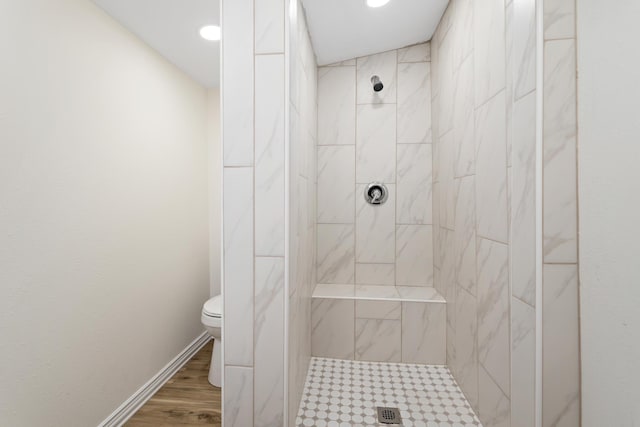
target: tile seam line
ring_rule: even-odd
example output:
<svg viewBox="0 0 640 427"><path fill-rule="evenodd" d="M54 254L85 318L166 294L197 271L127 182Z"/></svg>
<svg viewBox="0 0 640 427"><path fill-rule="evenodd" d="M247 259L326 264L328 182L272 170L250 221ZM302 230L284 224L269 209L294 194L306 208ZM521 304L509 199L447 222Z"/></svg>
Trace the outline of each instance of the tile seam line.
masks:
<svg viewBox="0 0 640 427"><path fill-rule="evenodd" d="M479 364L494 384L500 391L503 395L505 397L509 400L511 399L510 394L505 392L502 387L494 377L494 376L485 365L485 363L479 360L478 362Z"/></svg>
<svg viewBox="0 0 640 427"><path fill-rule="evenodd" d="M533 305L525 301L521 298L513 294L512 293L511 298L516 300L523 304L525 304L529 307L533 309L535 309L535 305Z"/></svg>
<svg viewBox="0 0 640 427"><path fill-rule="evenodd" d="M474 100L474 113L484 107L502 93L504 92L506 98L506 85L501 87L498 91L485 100L480 103L480 104L476 105Z"/></svg>

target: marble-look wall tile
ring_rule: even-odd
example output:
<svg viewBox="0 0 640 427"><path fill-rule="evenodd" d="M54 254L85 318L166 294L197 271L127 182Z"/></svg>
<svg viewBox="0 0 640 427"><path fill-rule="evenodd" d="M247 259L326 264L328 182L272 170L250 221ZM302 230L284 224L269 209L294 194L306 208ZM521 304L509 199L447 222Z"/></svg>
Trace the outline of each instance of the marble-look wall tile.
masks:
<svg viewBox="0 0 640 427"><path fill-rule="evenodd" d="M446 40L446 36L448 35L450 30L454 24L455 20L455 6L458 4L455 2L450 2L448 7L446 8L438 26L436 34L434 34L434 38L437 44L441 44L443 40Z"/></svg>
<svg viewBox="0 0 640 427"><path fill-rule="evenodd" d="M432 103L434 106L439 105L435 102L440 90L439 85L439 73L438 68L436 65L440 63L439 54L440 37L441 33L440 26L439 25L432 38L430 42L431 48L432 76ZM437 108L433 108L432 111L432 122L435 131L437 121L435 119L435 113L437 112ZM433 136L439 136L439 133L435 132Z"/></svg>
<svg viewBox="0 0 640 427"><path fill-rule="evenodd" d="M253 312L253 284L254 280L253 263L254 254L253 245L253 168L224 168L223 208L224 222L224 278L225 282L224 293L225 321L225 364L251 366L253 362L253 318L245 315Z"/></svg>
<svg viewBox="0 0 640 427"><path fill-rule="evenodd" d="M575 1L571 0L544 0L544 39L546 40L575 38Z"/></svg>
<svg viewBox="0 0 640 427"><path fill-rule="evenodd" d="M229 78L225 79L224 86L225 93L232 93L233 97L227 96L222 96L223 147L223 166L253 166L254 124L254 34L246 29L253 28L253 14L254 0L239 0L237 1L226 1L222 10L222 20L225 24L224 33L224 46L233 46L233 49L223 49L222 54L223 76L234 75L233 79Z"/></svg>
<svg viewBox="0 0 640 427"><path fill-rule="evenodd" d="M434 193L433 202L434 219L433 232L434 251L433 261L434 265L434 269L439 269L442 267L441 254L441 242L441 235L442 229L439 222L439 190L440 184L434 183L433 188L433 195ZM440 285L440 281L436 280L435 283L436 287Z"/></svg>
<svg viewBox="0 0 640 427"><path fill-rule="evenodd" d="M410 300L419 302L438 303L446 303L446 300L444 298L434 287L430 286L425 287L423 286L398 286L395 288L397 292L402 299Z"/></svg>
<svg viewBox="0 0 640 427"><path fill-rule="evenodd" d="M508 227L509 237L511 240L511 233L510 235L511 230L512 210L512 168L510 165L507 169L507 213Z"/></svg>
<svg viewBox="0 0 640 427"><path fill-rule="evenodd" d="M505 113L506 139L507 166L509 169L512 165L511 163L512 141L513 137L512 132L513 108L515 87L515 78L513 70L515 61L514 54L514 5L512 1L506 5L505 16L505 31L506 51L505 62L506 66L505 87L506 110Z"/></svg>
<svg viewBox="0 0 640 427"><path fill-rule="evenodd" d="M357 300L355 304L355 315L357 319L370 319L393 320L400 320L402 316L401 307L401 302L397 301L379 301Z"/></svg>
<svg viewBox="0 0 640 427"><path fill-rule="evenodd" d="M431 64L427 62L417 62L415 63L398 63L397 111L397 137L398 143L431 143L431 93L430 70Z"/></svg>
<svg viewBox="0 0 640 427"><path fill-rule="evenodd" d="M504 0L474 0L474 45L475 83L475 101L477 107L483 104L505 87L505 7Z"/></svg>
<svg viewBox="0 0 640 427"><path fill-rule="evenodd" d="M441 168L440 161L441 157L440 150L441 144L442 142L440 137L436 137L431 145L432 145L432 155L433 159L432 170L432 177L434 184L440 183L441 179ZM434 218L440 214L436 211L434 214Z"/></svg>
<svg viewBox="0 0 640 427"><path fill-rule="evenodd" d="M357 58L357 104L396 103L397 91L397 50L392 50L383 53ZM374 91L370 80L373 75L378 75L384 86L383 90L379 92Z"/></svg>
<svg viewBox="0 0 640 427"><path fill-rule="evenodd" d="M441 227L440 214L441 199L440 194L440 184L434 181L433 186L433 194L432 201L433 219L432 219L434 230L434 247L438 247L438 232ZM438 251L434 251L434 266L439 268L441 264Z"/></svg>
<svg viewBox="0 0 640 427"><path fill-rule="evenodd" d="M508 245L480 238L478 242L477 263L478 285L477 307L478 323L478 350L480 362L505 394L509 397L510 389L510 314Z"/></svg>
<svg viewBox="0 0 640 427"><path fill-rule="evenodd" d="M440 231L440 238L441 240L439 249L441 253L440 257L442 262L441 271L441 281L446 290L445 295L446 300L455 301L457 290L458 292L455 275L455 231L441 228Z"/></svg>
<svg viewBox="0 0 640 427"><path fill-rule="evenodd" d="M454 77L456 83L454 91L453 105L454 122L453 137L455 148L454 173L455 178L469 175L475 173L475 147L474 132L475 128L474 85L473 55L469 55L461 64Z"/></svg>
<svg viewBox="0 0 640 427"><path fill-rule="evenodd" d="M476 232L475 227L476 223L475 212L475 180L474 176L468 176L456 180L457 189L456 194L455 223L454 261L455 269L455 280L457 285L463 288L473 295L477 295L476 282Z"/></svg>
<svg viewBox="0 0 640 427"><path fill-rule="evenodd" d="M312 329L311 333L312 337L312 355L318 357L324 357L344 359L354 359L355 332L354 327L354 314L355 307L354 300L324 299L313 298L312 303L312 311L311 315Z"/></svg>
<svg viewBox="0 0 640 427"><path fill-rule="evenodd" d="M387 362L401 362L401 320L356 319L355 324L355 360Z"/></svg>
<svg viewBox="0 0 640 427"><path fill-rule="evenodd" d="M302 67L301 60L301 56L299 51L301 47L299 33L302 32L300 21L303 16L301 4L299 0L293 0L291 1L285 1L285 9L288 15L285 19L285 25L289 27L285 37L285 45L289 54L293 55L288 63L289 69L289 75L294 77L289 80L289 99L294 109L298 108L298 86L302 83L298 81L301 74L300 68Z"/></svg>
<svg viewBox="0 0 640 427"><path fill-rule="evenodd" d="M425 62L429 62L431 59L431 44L428 42L409 46L404 48L398 49L398 58L397 56L398 63Z"/></svg>
<svg viewBox="0 0 640 427"><path fill-rule="evenodd" d="M436 364L446 364L446 304L411 303L402 302L402 362L409 363Z"/></svg>
<svg viewBox="0 0 640 427"><path fill-rule="evenodd" d="M284 26L285 14L285 0L262 0L255 2L255 48L256 54L273 53L284 53L284 36L285 30Z"/></svg>
<svg viewBox="0 0 640 427"><path fill-rule="evenodd" d="M396 260L396 286L432 286L433 282L433 255L432 226L428 225L396 225L396 252L395 256Z"/></svg>
<svg viewBox="0 0 640 427"><path fill-rule="evenodd" d="M532 117L525 100L535 99L536 67L535 2L528 0L453 0L432 40L432 103L434 198L434 264L435 286L441 288L447 300L447 360L464 392L486 425L510 426L510 393L514 387L523 387L522 382L511 384L511 380L510 256L517 249L521 278L513 290L522 298L529 291L535 296L535 274L531 289L527 269L536 258L527 254L530 233L535 233L535 223L530 227L529 197L535 194L535 187L528 174L536 169L526 151L536 136L529 125L535 125L535 103ZM534 400L522 392L516 405L535 405ZM534 375L529 367L515 366L529 371L516 373ZM521 245L514 249L509 247L516 238ZM509 233L519 226L515 238ZM520 106L514 105L516 100L524 100Z"/></svg>
<svg viewBox="0 0 640 427"><path fill-rule="evenodd" d="M366 183L377 181L387 183L394 183L396 176L396 162L389 159L395 159L396 153L396 104L380 104L378 105L358 105L357 112L356 168L356 183Z"/></svg>
<svg viewBox="0 0 640 427"><path fill-rule="evenodd" d="M533 92L515 103L513 119L512 183L511 220L511 240L510 244L512 271L512 294L530 305L535 306L536 268L536 243L535 239L536 225L535 187L536 159L536 93Z"/></svg>
<svg viewBox="0 0 640 427"><path fill-rule="evenodd" d="M355 273L355 238L353 225L337 224L317 224L317 275L319 283L332 283L345 284L354 283Z"/></svg>
<svg viewBox="0 0 640 427"><path fill-rule="evenodd" d="M355 222L355 201L354 196L355 174L355 146L318 146L317 193L318 197L317 212L317 222L322 223L341 223L346 224Z"/></svg>
<svg viewBox="0 0 640 427"><path fill-rule="evenodd" d="M480 366L478 382L480 395L478 416L483 425L494 427L511 427L510 416L510 400L496 384L488 373Z"/></svg>
<svg viewBox="0 0 640 427"><path fill-rule="evenodd" d="M544 227L544 263L577 263L577 206L576 183L576 77L575 40L558 40L545 43L544 78Z"/></svg>
<svg viewBox="0 0 640 427"><path fill-rule="evenodd" d="M453 19L452 26L453 31L450 35L454 40L455 49L453 49L452 56L453 71L456 73L462 63L470 54L473 50L474 44L473 19L474 19L474 0L459 0L455 2L452 19ZM473 97L473 92L471 96Z"/></svg>
<svg viewBox="0 0 640 427"><path fill-rule="evenodd" d="M351 298L351 299L355 297L355 285L349 284L333 284L319 283L314 287L313 292L313 298Z"/></svg>
<svg viewBox="0 0 640 427"><path fill-rule="evenodd" d="M395 263L395 185L389 184L387 186L389 194L387 201L383 204L379 205L371 205L366 202L363 197L365 185L359 184L356 188L356 262L361 263Z"/></svg>
<svg viewBox="0 0 640 427"><path fill-rule="evenodd" d="M456 377L462 390L474 409L478 409L478 376L477 321L476 317L477 307L476 298L465 290L458 287L455 304L455 351L456 363L458 367L458 374Z"/></svg>
<svg viewBox="0 0 640 427"><path fill-rule="evenodd" d="M288 425L295 425L295 419L303 391L305 378L307 373L309 360L311 355L310 338L311 325L310 320L310 299L304 298L299 298L297 291L289 299L289 318L287 319L289 326L289 338L287 347L289 362L287 367L288 373L288 395L284 397L288 400Z"/></svg>
<svg viewBox="0 0 640 427"><path fill-rule="evenodd" d="M432 220L432 148L431 144L398 144L397 149L397 214L396 223L401 224L430 224Z"/></svg>
<svg viewBox="0 0 640 427"><path fill-rule="evenodd" d="M289 143L291 190L289 205L289 245L289 289L291 293L289 298L288 337L287 343L289 362L285 368L288 372L289 387L285 397L288 401L288 425L293 426L302 394L311 355L311 295L316 282L316 178L317 94L317 77L315 61L300 0L288 3L291 8L289 16L289 42L290 64L294 69L290 74L290 95L296 100L289 105L291 131ZM295 86L301 86L300 90L296 91ZM279 426L284 424L275 422Z"/></svg>
<svg viewBox="0 0 640 427"><path fill-rule="evenodd" d="M476 144L476 199L477 231L479 236L503 242L508 242L507 191L507 175L505 121L505 95L503 91L476 111L476 128L475 132Z"/></svg>
<svg viewBox="0 0 640 427"><path fill-rule="evenodd" d="M440 226L453 231L455 218L455 193L454 170L454 165L455 147L453 137L453 131L441 136L438 145L438 161L439 172L438 176L440 185L440 195L441 199L439 205L439 214Z"/></svg>
<svg viewBox="0 0 640 427"><path fill-rule="evenodd" d="M393 286L362 285L356 285L354 289L355 291L355 296L358 298L370 298L383 300L388 299L397 299L400 295L397 287Z"/></svg>
<svg viewBox="0 0 640 427"><path fill-rule="evenodd" d="M322 65L328 67L348 66L356 66L356 60L354 57L353 59L349 59L342 61L337 62L325 65Z"/></svg>
<svg viewBox="0 0 640 427"><path fill-rule="evenodd" d="M513 40L513 65L512 74L514 78L514 99L518 100L532 91L536 88L536 4L535 0L513 0L513 10L514 20L512 28Z"/></svg>
<svg viewBox="0 0 640 427"><path fill-rule="evenodd" d="M254 412L253 407L253 368L230 366L226 366L224 376L225 385L224 402L225 410L223 414L224 422L224 426L237 427L242 427L253 426L253 416Z"/></svg>
<svg viewBox="0 0 640 427"><path fill-rule="evenodd" d="M283 220L285 205L284 183L285 177L285 159L284 152L285 142L284 119L285 114L284 95L284 55L258 55L255 60L256 76L255 104L256 108L255 119L255 153L256 157L255 172L255 246L256 255L267 256L284 256L284 232L285 224Z"/></svg>
<svg viewBox="0 0 640 427"><path fill-rule="evenodd" d="M355 145L356 125L356 71L355 66L339 67L322 67L318 69L318 145Z"/></svg>
<svg viewBox="0 0 640 427"><path fill-rule="evenodd" d="M302 128L300 115L290 100L288 106L290 115L289 122L289 129L288 129L290 141L290 149L289 156L295 161L290 161L290 176L294 177L301 176L308 177L308 171L304 170L301 160L303 153L306 149L304 146L304 131Z"/></svg>
<svg viewBox="0 0 640 427"><path fill-rule="evenodd" d="M439 140L440 133L439 128L440 115L439 108L441 96L437 95L433 95L433 91L437 90L438 86L434 86L434 75L437 69L432 61L432 114L431 120L432 126L432 144L436 145ZM434 177L435 180L435 174Z"/></svg>
<svg viewBox="0 0 640 427"><path fill-rule="evenodd" d="M453 374L456 379L460 377L458 363L456 356L455 335L456 337L455 329L447 322L446 333L447 337L446 344L446 363L451 370ZM448 307L447 312L454 309ZM449 302L446 303L449 304Z"/></svg>
<svg viewBox="0 0 640 427"><path fill-rule="evenodd" d="M578 292L578 278L577 265L557 265L544 265L543 280L543 384L542 388L543 398L543 427L560 426L580 426L580 374Z"/></svg>
<svg viewBox="0 0 640 427"><path fill-rule="evenodd" d="M355 266L355 280L360 293L362 286L379 285L396 285L396 276L400 284L429 285L433 283L431 223L433 219L431 190L432 184L431 167L433 163L430 128L430 79L427 44L402 50L399 65L396 51L358 59L355 69L352 62L319 68L319 131L331 136L318 140L318 221L317 270L319 283L354 284L353 270ZM357 342L352 352L367 360L401 360L401 312L399 303L363 300L355 302L356 318L360 325ZM384 205L370 206L363 199L364 185L373 181L385 182L389 190L389 198ZM350 178L349 160L351 140L342 136L355 134L355 178ZM378 73L386 88L379 94L373 94L369 78ZM379 333L388 333L394 341L393 350L380 345ZM396 226L402 231L402 251L396 255ZM353 95L357 99L351 103L355 116L349 120L350 113L343 113ZM355 265L353 261L352 232L355 219ZM355 215L348 211L355 202ZM448 173L452 185L453 169ZM354 80L358 90L352 91ZM350 125L358 131L349 130Z"/></svg>
<svg viewBox="0 0 640 427"><path fill-rule="evenodd" d="M369 263L357 263L355 267L356 271L355 283L363 285L395 285L395 264Z"/></svg>
<svg viewBox="0 0 640 427"><path fill-rule="evenodd" d="M271 258L255 257L255 317L254 324L255 346L254 377L254 425L263 427L282 425L284 421L284 305L284 258Z"/></svg>
<svg viewBox="0 0 640 427"><path fill-rule="evenodd" d="M438 92L438 103L434 104L438 121L433 124L437 126L437 135L441 136L453 129L453 104L451 101L454 95L455 85L453 63L453 59L452 38L446 37L438 49L439 61L434 63L434 67L432 68L432 72L437 68L439 79L437 87Z"/></svg>
<svg viewBox="0 0 640 427"><path fill-rule="evenodd" d="M516 298L511 298L511 349L512 353L511 360L511 419L512 425L522 427L535 427L535 408L536 340L535 329L536 321L534 308Z"/></svg>

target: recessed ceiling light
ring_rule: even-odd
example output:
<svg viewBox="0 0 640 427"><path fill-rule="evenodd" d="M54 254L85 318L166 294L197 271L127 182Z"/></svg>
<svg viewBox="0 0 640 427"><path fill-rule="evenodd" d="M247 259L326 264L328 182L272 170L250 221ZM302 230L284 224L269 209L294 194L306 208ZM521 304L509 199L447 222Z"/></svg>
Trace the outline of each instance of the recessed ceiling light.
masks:
<svg viewBox="0 0 640 427"><path fill-rule="evenodd" d="M219 41L220 39L220 27L218 26L212 25L209 25L202 27L199 32L202 38L209 41Z"/></svg>
<svg viewBox="0 0 640 427"><path fill-rule="evenodd" d="M389 2L391 0L367 0L367 5L370 7L375 8L383 6Z"/></svg>

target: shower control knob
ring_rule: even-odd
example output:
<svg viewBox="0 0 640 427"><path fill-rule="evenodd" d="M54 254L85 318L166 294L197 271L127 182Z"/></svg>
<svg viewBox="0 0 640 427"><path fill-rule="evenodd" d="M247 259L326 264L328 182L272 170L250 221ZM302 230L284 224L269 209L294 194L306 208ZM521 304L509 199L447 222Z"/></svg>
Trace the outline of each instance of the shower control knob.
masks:
<svg viewBox="0 0 640 427"><path fill-rule="evenodd" d="M388 197L388 191L387 187L383 184L378 182L374 182L367 185L364 192L364 198L369 204L376 205L384 204Z"/></svg>

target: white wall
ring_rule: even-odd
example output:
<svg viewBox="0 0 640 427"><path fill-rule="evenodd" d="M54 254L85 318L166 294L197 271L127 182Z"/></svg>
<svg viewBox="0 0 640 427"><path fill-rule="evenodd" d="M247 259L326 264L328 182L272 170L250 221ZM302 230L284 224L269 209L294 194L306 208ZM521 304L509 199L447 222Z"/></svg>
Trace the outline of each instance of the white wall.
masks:
<svg viewBox="0 0 640 427"><path fill-rule="evenodd" d="M206 113L206 91L119 26L89 1L1 0L0 5L0 203L0 332L0 424L15 426L95 426L200 334L200 307L209 294L209 260Z"/></svg>
<svg viewBox="0 0 640 427"><path fill-rule="evenodd" d="M640 358L640 286L638 219L640 215L640 195L638 191L640 148L640 122L637 117L640 110L640 88L637 79L640 62L637 52L637 41L640 37L640 3L631 1L605 2L593 0L579 0L577 4L578 52L579 176L581 318L583 422L584 427L607 425L626 426L640 425L640 410L637 403L640 398L640 370L637 365Z"/></svg>

